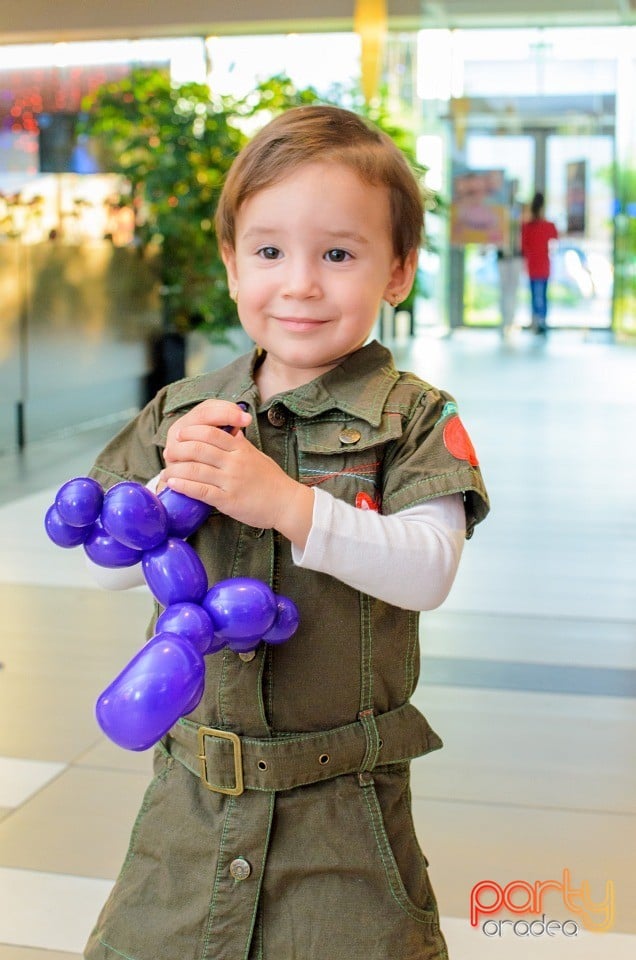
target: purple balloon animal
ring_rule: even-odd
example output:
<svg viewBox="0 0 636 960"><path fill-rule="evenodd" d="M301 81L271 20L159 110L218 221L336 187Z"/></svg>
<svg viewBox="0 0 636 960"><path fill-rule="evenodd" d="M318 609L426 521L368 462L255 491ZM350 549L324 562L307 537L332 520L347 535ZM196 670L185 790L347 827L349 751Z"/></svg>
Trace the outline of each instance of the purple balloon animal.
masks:
<svg viewBox="0 0 636 960"><path fill-rule="evenodd" d="M248 577L224 580L209 588L204 566L194 549L185 541L208 517L214 508L166 488L157 496L140 484L123 480L104 493L99 483L88 477L78 477L63 484L45 517L45 528L50 539L60 547L71 548L81 544L91 560L101 566L115 568L139 564L151 593L165 609L156 623L156 633L103 692L96 703L96 717L103 732L120 747L142 751L153 745L183 716L194 710L203 695L205 672L204 657L226 648L243 655L256 649L261 641L278 645L293 636L299 625L298 609L289 598L275 594L266 583Z"/></svg>

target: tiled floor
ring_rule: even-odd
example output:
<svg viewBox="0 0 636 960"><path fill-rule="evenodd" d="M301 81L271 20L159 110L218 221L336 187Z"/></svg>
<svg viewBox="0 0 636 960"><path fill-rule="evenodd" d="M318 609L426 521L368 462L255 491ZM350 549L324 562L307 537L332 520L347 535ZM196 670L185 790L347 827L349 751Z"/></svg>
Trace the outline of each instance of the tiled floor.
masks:
<svg viewBox="0 0 636 960"><path fill-rule="evenodd" d="M521 332L508 344L481 330L444 340L426 336L395 351L401 363L455 393L480 456L493 504L493 513L466 548L459 577L445 607L422 618L422 679L415 699L445 740L445 749L414 764L413 787L416 828L429 859L453 960L520 960L549 957L596 960L626 960L636 955L636 556L635 467L636 351L573 332L554 333L545 344ZM31 448L25 458L0 458L0 662L0 960L76 960L124 856L128 835L149 774L150 756L119 751L101 736L92 715L95 697L137 647L147 619L148 593L109 594L90 587L79 552L53 548L42 534L42 516L58 484L85 470L104 437L88 434ZM575 887L588 880L591 900L602 900L608 880L615 887L615 920L612 933L520 936L527 927L473 929L468 920L470 891L478 881L561 881L566 868ZM546 893L543 913L564 923L577 919L556 890Z"/></svg>

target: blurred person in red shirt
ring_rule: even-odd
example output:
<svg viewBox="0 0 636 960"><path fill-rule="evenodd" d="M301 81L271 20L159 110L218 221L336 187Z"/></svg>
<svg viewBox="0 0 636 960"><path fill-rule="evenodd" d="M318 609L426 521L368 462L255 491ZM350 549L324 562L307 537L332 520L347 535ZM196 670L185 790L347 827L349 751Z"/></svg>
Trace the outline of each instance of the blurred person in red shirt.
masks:
<svg viewBox="0 0 636 960"><path fill-rule="evenodd" d="M546 334L547 303L547 290L550 273L550 262L549 249L550 241L559 239L555 223L545 219L543 213L545 201L543 193L537 192L533 198L531 205L531 219L522 224L521 237L521 250L524 258L530 286L532 317L532 329L539 334Z"/></svg>

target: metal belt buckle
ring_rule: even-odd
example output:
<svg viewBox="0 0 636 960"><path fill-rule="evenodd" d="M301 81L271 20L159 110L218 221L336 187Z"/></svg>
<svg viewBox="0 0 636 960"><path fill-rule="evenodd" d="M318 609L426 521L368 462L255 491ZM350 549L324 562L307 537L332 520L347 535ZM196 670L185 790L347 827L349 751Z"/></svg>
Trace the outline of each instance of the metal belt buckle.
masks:
<svg viewBox="0 0 636 960"><path fill-rule="evenodd" d="M241 744L239 736L231 732L202 726L198 728L197 735L198 758L200 766L200 773L201 779L207 788L214 792L234 796L240 796L244 791ZM233 748L235 783L234 787L221 787L210 783L208 776L207 763L205 751L205 737L213 737L231 741Z"/></svg>

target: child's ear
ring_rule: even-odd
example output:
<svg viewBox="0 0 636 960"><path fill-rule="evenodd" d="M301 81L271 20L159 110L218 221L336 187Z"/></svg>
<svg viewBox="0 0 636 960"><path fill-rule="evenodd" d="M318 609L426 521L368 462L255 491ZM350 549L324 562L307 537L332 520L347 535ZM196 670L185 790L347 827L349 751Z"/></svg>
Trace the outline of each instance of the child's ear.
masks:
<svg viewBox="0 0 636 960"><path fill-rule="evenodd" d="M238 289L238 280L236 266L236 254L234 248L228 244L224 244L221 249L221 257L226 269L228 282L228 286L231 292Z"/></svg>
<svg viewBox="0 0 636 960"><path fill-rule="evenodd" d="M391 272L391 278L385 290L384 299L390 302L393 300L404 301L409 294L413 285L417 268L418 258L418 250L411 250L407 255L403 262L396 258L393 264Z"/></svg>

